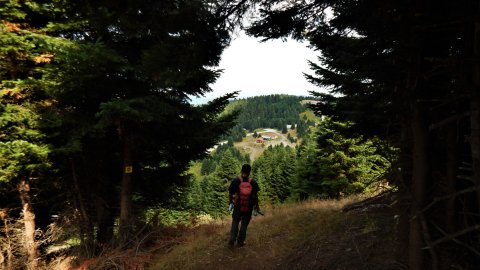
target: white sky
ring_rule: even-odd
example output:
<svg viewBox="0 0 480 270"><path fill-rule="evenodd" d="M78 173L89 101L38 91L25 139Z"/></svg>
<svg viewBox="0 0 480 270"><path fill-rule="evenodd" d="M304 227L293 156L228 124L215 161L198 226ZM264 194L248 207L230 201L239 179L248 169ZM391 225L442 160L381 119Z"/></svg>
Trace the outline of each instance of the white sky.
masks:
<svg viewBox="0 0 480 270"><path fill-rule="evenodd" d="M192 103L199 103L213 99L227 93L239 90L241 91L238 97L246 97L273 94L308 95L308 91L313 90L319 91L319 88L307 82L302 73L312 73L309 68L307 60L316 61L318 53L308 48L306 43L300 43L290 39L285 42L278 40L267 41L262 43L257 39L248 36L242 32L239 36L231 42L230 46L224 50L219 67L223 72L217 81L212 85L213 92L207 93L204 98L197 99L193 98Z"/></svg>

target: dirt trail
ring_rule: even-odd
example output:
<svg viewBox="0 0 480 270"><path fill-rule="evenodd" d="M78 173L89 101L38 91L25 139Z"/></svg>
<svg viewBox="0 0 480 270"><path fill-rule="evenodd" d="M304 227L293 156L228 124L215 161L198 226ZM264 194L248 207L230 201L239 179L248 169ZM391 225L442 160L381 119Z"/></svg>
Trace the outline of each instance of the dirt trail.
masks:
<svg viewBox="0 0 480 270"><path fill-rule="evenodd" d="M213 229L206 226L198 229L194 235L186 242L173 248L170 252L158 254L155 262L150 269L323 269L344 270L367 269L371 270L382 269L400 269L398 264L393 261L392 219L391 209L376 209L372 211L353 211L346 214L340 210L347 201L320 201L269 209L266 217L254 217L249 227L246 246L242 247L228 248L227 243L229 228L229 220Z"/></svg>

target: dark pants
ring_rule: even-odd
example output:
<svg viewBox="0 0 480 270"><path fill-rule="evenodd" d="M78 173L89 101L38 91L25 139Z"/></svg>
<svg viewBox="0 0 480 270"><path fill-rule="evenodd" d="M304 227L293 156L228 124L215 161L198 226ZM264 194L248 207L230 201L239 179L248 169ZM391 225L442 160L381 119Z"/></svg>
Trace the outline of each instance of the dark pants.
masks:
<svg viewBox="0 0 480 270"><path fill-rule="evenodd" d="M236 239L238 243L242 243L243 244L246 238L246 234L248 225L250 221L252 215L252 211L251 210L244 213L241 213L239 209L234 209L234 211L232 215L232 222L230 236L230 243L234 243ZM239 223L241 223L240 227L240 231L239 228Z"/></svg>

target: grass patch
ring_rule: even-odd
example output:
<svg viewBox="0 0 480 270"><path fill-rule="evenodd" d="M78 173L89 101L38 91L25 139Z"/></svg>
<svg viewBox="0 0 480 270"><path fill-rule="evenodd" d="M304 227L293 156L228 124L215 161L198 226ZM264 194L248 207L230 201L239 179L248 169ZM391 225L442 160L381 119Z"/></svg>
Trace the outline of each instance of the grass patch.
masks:
<svg viewBox="0 0 480 270"><path fill-rule="evenodd" d="M308 117L307 118L307 120L314 121L318 121L319 119L314 113L312 110L309 109L307 110L306 111L299 114L300 119L304 120L304 116Z"/></svg>
<svg viewBox="0 0 480 270"><path fill-rule="evenodd" d="M253 217L247 233L247 245L243 248L237 248L231 249L227 247L230 223L229 219L221 222L201 227L183 244L176 247L170 252L158 255L152 269L287 269L286 266L292 267L299 265L299 261L305 261L304 255L308 254L308 261L314 261L321 253L318 243L329 242L328 238L345 222L345 216L341 211L341 207L355 199L346 199L339 201L334 200L322 201L314 201L297 204L288 204L265 209L267 215ZM312 255L308 252L315 250Z"/></svg>

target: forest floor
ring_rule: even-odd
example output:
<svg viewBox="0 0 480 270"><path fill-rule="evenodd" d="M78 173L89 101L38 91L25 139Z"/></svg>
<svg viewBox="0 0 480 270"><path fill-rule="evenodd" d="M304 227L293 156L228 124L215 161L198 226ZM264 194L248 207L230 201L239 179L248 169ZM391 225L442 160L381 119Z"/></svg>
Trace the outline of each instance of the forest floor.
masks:
<svg viewBox="0 0 480 270"><path fill-rule="evenodd" d="M316 201L297 204L284 205L266 210L265 216L254 216L249 226L246 246L230 248L227 244L230 222L226 220L220 223L199 226L179 236L177 244L155 253L148 269L330 269L334 270L377 269L404 269L403 265L394 261L394 222L392 209L384 202L373 204L346 212L341 210L359 199L349 199L340 200Z"/></svg>

